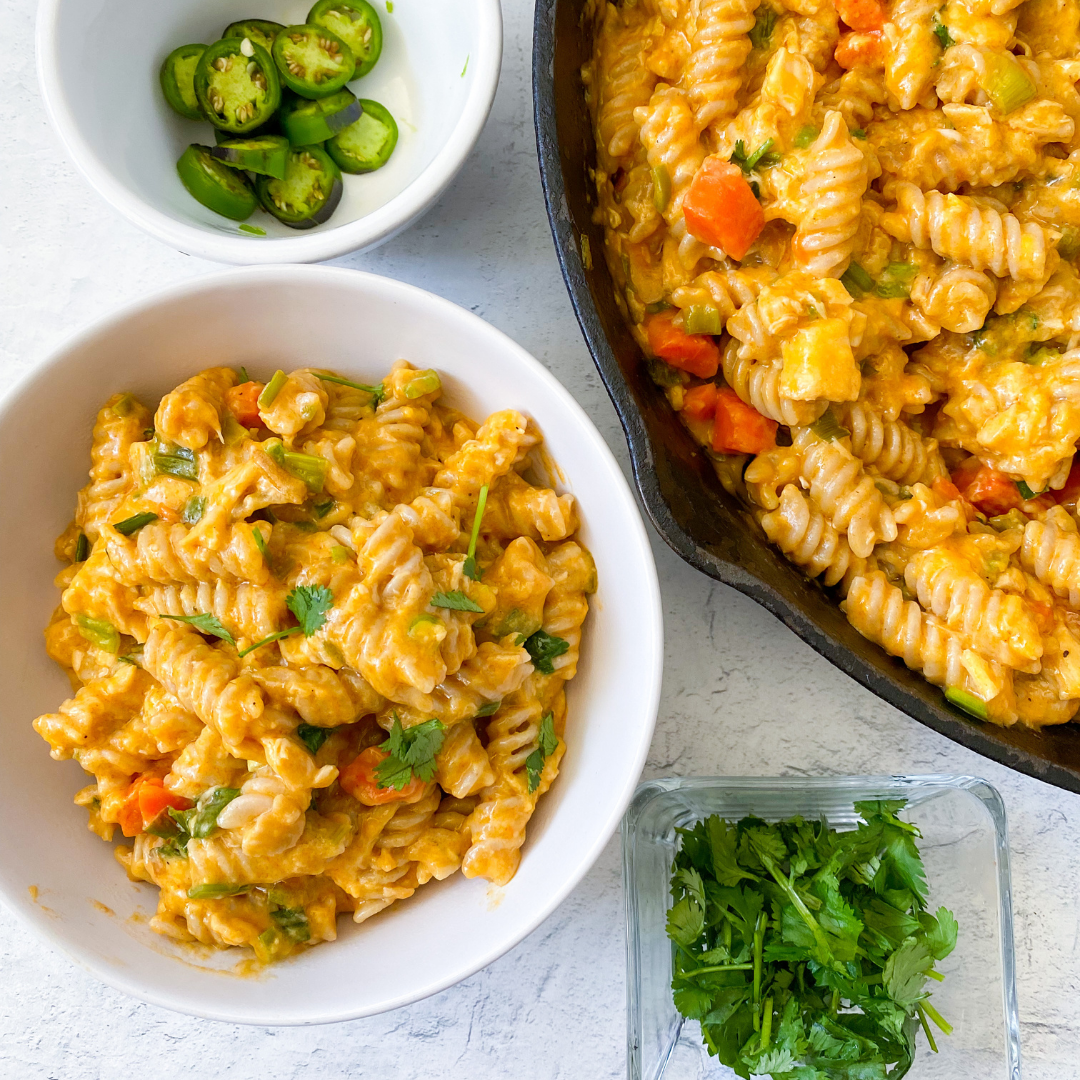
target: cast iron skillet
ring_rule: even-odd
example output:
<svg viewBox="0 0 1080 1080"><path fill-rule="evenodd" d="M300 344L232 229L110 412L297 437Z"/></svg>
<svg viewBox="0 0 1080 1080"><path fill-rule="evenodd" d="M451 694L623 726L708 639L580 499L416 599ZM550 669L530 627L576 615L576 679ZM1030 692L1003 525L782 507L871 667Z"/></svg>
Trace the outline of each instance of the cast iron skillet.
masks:
<svg viewBox="0 0 1080 1080"><path fill-rule="evenodd" d="M1063 788L1080 793L1080 731L1072 725L1049 727L1040 735L1018 725L1006 729L978 722L950 706L936 688L853 630L831 596L784 559L766 540L746 508L722 489L712 468L647 375L641 354L614 302L614 288L603 257L603 230L591 220L596 198L587 171L595 162L595 148L579 70L592 53L591 26L582 18L583 0L536 0L533 63L534 112L540 169L550 223L562 272L588 347L617 411L628 440L635 480L648 514L664 540L693 567L755 599L836 666L894 706L947 737L994 760Z"/></svg>

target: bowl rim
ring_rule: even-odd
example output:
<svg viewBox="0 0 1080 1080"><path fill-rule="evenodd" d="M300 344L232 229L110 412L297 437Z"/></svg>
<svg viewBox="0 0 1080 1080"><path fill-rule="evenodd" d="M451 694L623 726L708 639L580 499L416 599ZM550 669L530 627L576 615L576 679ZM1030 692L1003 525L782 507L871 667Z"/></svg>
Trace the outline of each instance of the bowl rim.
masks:
<svg viewBox="0 0 1080 1080"><path fill-rule="evenodd" d="M741 592L757 602L837 668L893 707L944 737L995 762L1062 789L1080 794L1080 771L1027 747L1008 742L1007 733L1022 727L1000 728L979 722L947 702L937 688L926 682L924 696L902 684L898 675L908 671L902 660L881 651L882 665L871 664L821 628L813 618L768 583L704 546L677 521L662 491L654 464L654 451L646 425L609 342L587 278L567 196L563 156L558 139L555 82L556 11L565 0L536 0L534 15L533 64L534 123L540 174L550 228L563 279L585 342L613 404L627 440L635 484L651 522L668 546L694 569ZM1080 739L1076 725L1066 724L1037 731L1035 745L1047 747L1058 738Z"/></svg>
<svg viewBox="0 0 1080 1080"><path fill-rule="evenodd" d="M295 236L267 238L221 235L181 222L158 209L114 177L79 129L65 98L63 77L56 44L56 28L63 6L71 0L40 0L35 36L38 78L47 113L67 153L94 190L117 211L142 230L183 253L225 263L244 264L272 264L321 261L379 245L406 228L434 204L464 164L479 139L494 101L501 69L503 28L500 0L475 0L479 11L477 55L468 59L474 75L461 116L434 158L412 182L387 203L364 216L328 229Z"/></svg>
<svg viewBox="0 0 1080 1080"><path fill-rule="evenodd" d="M484 336L543 382L593 448L598 463L610 477L629 513L631 532L620 534L620 544L637 550L643 576L636 582L635 593L640 631L650 641L651 665L642 670L644 717L632 765L617 786L619 796L602 809L594 839L556 889L519 926L454 971L374 1007L346 1008L312 1019L284 1020L252 1014L229 1014L177 1004L166 991L149 988L99 959L92 950L76 950L55 930L51 919L19 890L9 890L0 874L0 902L52 947L108 985L141 1001L205 1019L262 1026L291 1026L340 1022L377 1014L421 1000L466 979L511 950L542 924L580 883L615 834L638 785L650 746L659 708L664 658L663 606L652 547L632 489L609 446L579 403L543 364L509 336L474 313L438 295L392 278L350 268L291 264L228 269L179 282L129 302L65 336L0 398L0 427L26 390L35 381L48 379L69 353L160 305L214 291L266 281L286 283L300 279L396 292L406 304L429 307L459 321L479 336Z"/></svg>

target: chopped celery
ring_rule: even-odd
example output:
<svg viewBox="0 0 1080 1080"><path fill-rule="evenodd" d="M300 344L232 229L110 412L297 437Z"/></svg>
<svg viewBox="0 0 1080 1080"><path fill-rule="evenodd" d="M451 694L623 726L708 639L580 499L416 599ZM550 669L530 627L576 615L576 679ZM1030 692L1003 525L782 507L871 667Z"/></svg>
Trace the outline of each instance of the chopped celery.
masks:
<svg viewBox="0 0 1080 1080"><path fill-rule="evenodd" d="M853 139L866 140L867 136L865 129L860 128L850 129L849 133Z"/></svg>
<svg viewBox="0 0 1080 1080"><path fill-rule="evenodd" d="M406 398L413 399L429 394L436 393L441 390L441 379L436 371L430 369L421 372L406 384L404 391Z"/></svg>
<svg viewBox="0 0 1080 1080"><path fill-rule="evenodd" d="M331 549L331 556L334 561L340 563L347 562L352 552L349 548L339 545L334 545Z"/></svg>
<svg viewBox="0 0 1080 1080"><path fill-rule="evenodd" d="M421 613L412 620L407 631L410 638L422 643L436 645L446 637L446 631L445 624L437 617L427 613Z"/></svg>
<svg viewBox="0 0 1080 1080"><path fill-rule="evenodd" d="M334 509L336 502L332 497L327 499L313 504L313 513L317 519L322 519Z"/></svg>
<svg viewBox="0 0 1080 1080"><path fill-rule="evenodd" d="M1062 231L1062 235L1057 245L1057 251L1062 258L1069 260L1075 259L1080 253L1080 230L1073 226L1066 226Z"/></svg>
<svg viewBox="0 0 1080 1080"><path fill-rule="evenodd" d="M875 291L878 296L885 299L906 298L910 295L911 285L918 272L918 266L911 263L897 263L888 264L879 278Z"/></svg>
<svg viewBox="0 0 1080 1080"><path fill-rule="evenodd" d="M309 923L303 907L291 908L279 907L271 911L271 917L285 936L294 943L300 943L307 942L311 936Z"/></svg>
<svg viewBox="0 0 1080 1080"><path fill-rule="evenodd" d="M214 883L206 883L188 888L187 896L191 899L211 899L245 894L250 891L251 886L246 884Z"/></svg>
<svg viewBox="0 0 1080 1080"><path fill-rule="evenodd" d="M132 395L125 393L118 398L111 407L111 411L119 418L123 418L130 415L136 403Z"/></svg>
<svg viewBox="0 0 1080 1080"><path fill-rule="evenodd" d="M985 702L973 694L958 687L947 687L944 692L946 699L962 710L979 719L984 721L988 720L988 710Z"/></svg>
<svg viewBox="0 0 1080 1080"><path fill-rule="evenodd" d="M266 542L260 530L257 527L252 529L252 535L257 548L264 557L266 557L268 549L267 548Z"/></svg>
<svg viewBox="0 0 1080 1080"><path fill-rule="evenodd" d="M227 411L222 424L222 437L226 446L234 446L242 440L248 434L247 430L233 415L231 411Z"/></svg>
<svg viewBox="0 0 1080 1080"><path fill-rule="evenodd" d="M830 441L850 435L849 431L841 425L831 410L827 409L818 420L811 425L811 429L821 438Z"/></svg>
<svg viewBox="0 0 1080 1080"><path fill-rule="evenodd" d="M310 490L315 493L320 493L323 489L329 464L326 459L316 455L311 455L295 451L283 451L281 463L286 471L297 478L303 481ZM299 525L308 523L293 523Z"/></svg>
<svg viewBox="0 0 1080 1080"><path fill-rule="evenodd" d="M184 524L193 525L200 521L204 514L209 500L204 496L192 496L185 504L182 513L182 520Z"/></svg>
<svg viewBox="0 0 1080 1080"><path fill-rule="evenodd" d="M313 757L325 742L331 733L329 729L308 724L302 722L296 729L297 737L301 740Z"/></svg>
<svg viewBox="0 0 1080 1080"><path fill-rule="evenodd" d="M989 525L997 531L1002 532L1011 529L1024 529L1029 519L1019 509L1014 507L1005 514L993 516L988 519Z"/></svg>
<svg viewBox="0 0 1080 1080"><path fill-rule="evenodd" d="M477 718L490 716L497 712L503 702L499 701L489 702L480 707L475 714Z"/></svg>
<svg viewBox="0 0 1080 1080"><path fill-rule="evenodd" d="M777 12L767 5L763 5L757 9L755 22L749 33L749 38L753 49L764 49L770 41L777 18Z"/></svg>
<svg viewBox="0 0 1080 1080"><path fill-rule="evenodd" d="M867 293L871 292L874 288L874 281L867 272L859 263L852 261L840 280L850 295L855 299L860 299Z"/></svg>
<svg viewBox="0 0 1080 1080"><path fill-rule="evenodd" d="M257 400L258 409L269 408L277 397L287 380L287 376L282 370L278 369L263 389Z"/></svg>
<svg viewBox="0 0 1080 1080"><path fill-rule="evenodd" d="M673 309L673 305L667 301L661 300L647 304L645 309L648 314L654 314Z"/></svg>
<svg viewBox="0 0 1080 1080"><path fill-rule="evenodd" d="M799 131L793 140L794 144L797 148L807 148L815 141L819 134L819 129L811 125L805 125Z"/></svg>
<svg viewBox="0 0 1080 1080"><path fill-rule="evenodd" d="M1036 93L1036 87L1025 71L1011 54L1006 53L988 54L985 70L986 83L983 87L995 107L1003 114L1009 114L1032 100Z"/></svg>
<svg viewBox="0 0 1080 1080"><path fill-rule="evenodd" d="M89 556L91 546L88 538L85 533L80 532L76 544L74 560L77 564L86 561Z"/></svg>
<svg viewBox="0 0 1080 1080"><path fill-rule="evenodd" d="M158 438L152 453L152 459L155 473L169 475L182 479L194 481L198 481L198 466L195 452L187 448L164 443Z"/></svg>
<svg viewBox="0 0 1080 1080"><path fill-rule="evenodd" d="M662 164L657 166L652 170L653 186L653 205L659 213L663 213L668 207L671 196L671 184L670 175L666 167Z"/></svg>
<svg viewBox="0 0 1080 1080"><path fill-rule="evenodd" d="M1027 502L1046 492L1034 492L1024 480L1017 480L1015 483L1022 498Z"/></svg>
<svg viewBox="0 0 1080 1080"><path fill-rule="evenodd" d="M702 304L690 306L684 313L684 328L688 334L720 335L723 331L723 322L718 309L714 305Z"/></svg>
<svg viewBox="0 0 1080 1080"><path fill-rule="evenodd" d="M78 614L75 618L76 624L82 637L91 644L113 654L117 654L120 646L120 634L114 625L107 620L94 618L83 614Z"/></svg>
<svg viewBox="0 0 1080 1080"><path fill-rule="evenodd" d="M152 522L158 520L158 514L149 511L136 514L112 525L115 530L125 536L130 536Z"/></svg>

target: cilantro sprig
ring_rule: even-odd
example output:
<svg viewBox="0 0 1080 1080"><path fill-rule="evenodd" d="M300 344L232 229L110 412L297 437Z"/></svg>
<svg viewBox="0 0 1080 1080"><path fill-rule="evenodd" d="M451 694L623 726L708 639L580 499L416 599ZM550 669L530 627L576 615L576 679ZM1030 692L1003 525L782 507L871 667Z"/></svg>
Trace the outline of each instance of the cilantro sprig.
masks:
<svg viewBox="0 0 1080 1080"><path fill-rule="evenodd" d="M160 618L186 623L195 627L200 633L217 637L235 646L235 640L232 635L215 615L211 613L199 613L192 615L175 615L158 613Z"/></svg>
<svg viewBox="0 0 1080 1080"><path fill-rule="evenodd" d="M369 393L373 398L372 406L377 408L386 395L385 384L369 385L363 384L338 376L322 374L316 374L321 381L342 385Z"/></svg>
<svg viewBox="0 0 1080 1080"><path fill-rule="evenodd" d="M554 730L554 720L553 713L549 711L542 716L538 731L538 745L527 757L525 762L527 778L528 790L531 794L538 788L545 760L554 753L558 745L558 738Z"/></svg>
<svg viewBox="0 0 1080 1080"><path fill-rule="evenodd" d="M297 619L305 636L310 637L326 623L327 613L333 604L333 596L330 589L322 584L313 586L297 586L286 596L286 606Z"/></svg>
<svg viewBox="0 0 1080 1080"><path fill-rule="evenodd" d="M772 152L774 141L771 137L752 152L748 153L743 140L737 140L730 159L732 163L736 164L745 174L749 174L756 169L764 169L772 167L780 162L780 155Z"/></svg>
<svg viewBox="0 0 1080 1080"><path fill-rule="evenodd" d="M458 590L435 592L430 601L431 607L478 613L483 613L483 608L463 592Z"/></svg>
<svg viewBox="0 0 1080 1080"><path fill-rule="evenodd" d="M959 927L948 909L928 912L929 889L917 845L918 829L898 817L903 800L855 803L862 821L855 830L838 832L824 823L795 818L771 824L750 816L734 824L714 815L680 832L681 844L673 865L667 932L674 946L672 985L675 1005L683 1016L699 1021L707 1050L741 1076L758 1075L816 1080L832 1077L865 1078L904 1075L911 1066L919 1026L935 1051L931 1022L948 1035L951 1028L929 1001L927 978L942 979L934 966L954 949Z"/></svg>
<svg viewBox="0 0 1080 1080"><path fill-rule="evenodd" d="M436 718L405 729L395 713L389 738L379 747L389 754L375 768L378 788L391 788L400 791L415 777L426 784L435 776L436 767L435 756L441 748L445 737L446 726Z"/></svg>
<svg viewBox="0 0 1080 1080"><path fill-rule="evenodd" d="M535 669L543 674L554 674L553 660L569 651L569 641L548 633L542 630L538 630L522 642L532 661Z"/></svg>

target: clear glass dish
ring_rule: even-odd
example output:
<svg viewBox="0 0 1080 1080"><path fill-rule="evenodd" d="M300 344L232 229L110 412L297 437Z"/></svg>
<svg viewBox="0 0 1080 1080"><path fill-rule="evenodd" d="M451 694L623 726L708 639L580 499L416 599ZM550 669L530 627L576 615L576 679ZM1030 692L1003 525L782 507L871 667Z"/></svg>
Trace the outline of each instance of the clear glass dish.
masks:
<svg viewBox="0 0 1080 1080"><path fill-rule="evenodd" d="M926 866L931 908L944 905L954 912L961 928L956 950L938 966L947 978L933 989L934 1006L955 1026L951 1036L938 1036L939 1054L930 1052L920 1034L918 1054L906 1080L1020 1080L1021 1071L1006 814L999 794L989 783L971 776L923 776L794 778L674 778L649 781L639 787L623 821L622 832L627 925L628 1077L632 1080L727 1080L735 1074L706 1053L696 1021L684 1021L673 1005L671 989L671 949L665 930L671 866L676 847L676 830L713 813L734 821L751 813L769 821L799 815L809 819L825 818L834 828L853 827L857 819L852 803L859 800L906 798L908 805L903 816L923 831L919 846Z"/></svg>

